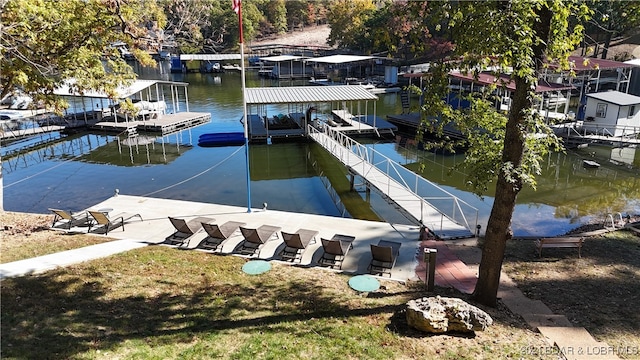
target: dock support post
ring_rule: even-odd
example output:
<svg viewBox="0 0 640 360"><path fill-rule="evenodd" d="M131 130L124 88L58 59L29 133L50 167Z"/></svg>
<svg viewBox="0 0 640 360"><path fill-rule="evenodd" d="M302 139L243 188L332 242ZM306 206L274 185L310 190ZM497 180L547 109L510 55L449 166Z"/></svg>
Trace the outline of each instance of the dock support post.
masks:
<svg viewBox="0 0 640 360"><path fill-rule="evenodd" d="M349 175L350 179L350 191L353 191L354 189L355 176L352 174Z"/></svg>
<svg viewBox="0 0 640 360"><path fill-rule="evenodd" d="M426 271L426 279L425 277L426 287L428 292L432 292L434 289L434 285L435 269L436 263L437 249L425 248L424 251L424 259Z"/></svg>

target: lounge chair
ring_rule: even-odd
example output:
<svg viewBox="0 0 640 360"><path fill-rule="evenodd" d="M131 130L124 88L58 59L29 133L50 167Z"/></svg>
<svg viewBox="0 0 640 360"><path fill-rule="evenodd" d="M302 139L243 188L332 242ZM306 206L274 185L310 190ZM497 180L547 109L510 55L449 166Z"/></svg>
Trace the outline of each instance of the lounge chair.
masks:
<svg viewBox="0 0 640 360"><path fill-rule="evenodd" d="M241 254L248 255L255 255L257 250L259 258L262 246L275 235L277 239L277 232L282 228L275 226L267 225L263 225L255 229L240 227L244 240L240 245L238 250Z"/></svg>
<svg viewBox="0 0 640 360"><path fill-rule="evenodd" d="M337 266L341 270L342 263L348 252L352 247L352 242L356 239L353 236L336 234L330 239L326 239L322 238L321 240L324 251L319 261L319 264L332 267L332 268Z"/></svg>
<svg viewBox="0 0 640 360"><path fill-rule="evenodd" d="M280 254L281 260L301 261L302 256L307 247L311 242L315 243L315 238L319 231L303 229L300 229L294 233L281 232L285 245L285 247Z"/></svg>
<svg viewBox="0 0 640 360"><path fill-rule="evenodd" d="M208 235L208 236L203 239L197 247L200 248L215 251L221 246L223 242L236 232L240 226L244 226L246 223L233 221L229 221L219 226L216 224L202 223L202 227Z"/></svg>
<svg viewBox="0 0 640 360"><path fill-rule="evenodd" d="M95 230L103 229L105 235L107 235L109 231L118 227L122 226L123 232L125 222L134 217L139 217L141 221L143 221L142 216L139 214L128 213L124 212L113 216L109 216L105 213L100 211L91 211L90 209L89 214L93 218L89 225L88 233L95 227Z"/></svg>
<svg viewBox="0 0 640 360"><path fill-rule="evenodd" d="M73 227L78 226L88 226L90 221L88 215L86 211L75 213L63 210L50 208L49 210L55 214L51 229L58 229L69 230Z"/></svg>
<svg viewBox="0 0 640 360"><path fill-rule="evenodd" d="M202 223L210 223L216 220L215 219L206 217L197 217L188 221L188 222L184 219L172 217L168 217L171 223L174 227L176 231L165 239L165 243L172 245L177 245L181 246L188 243L191 238L197 233L202 230Z"/></svg>
<svg viewBox="0 0 640 360"><path fill-rule="evenodd" d="M382 240L376 245L372 244L370 245L371 249L372 259L368 267L369 273L382 275L387 274L391 277L391 270L394 266L399 254L399 250L401 246L401 243Z"/></svg>

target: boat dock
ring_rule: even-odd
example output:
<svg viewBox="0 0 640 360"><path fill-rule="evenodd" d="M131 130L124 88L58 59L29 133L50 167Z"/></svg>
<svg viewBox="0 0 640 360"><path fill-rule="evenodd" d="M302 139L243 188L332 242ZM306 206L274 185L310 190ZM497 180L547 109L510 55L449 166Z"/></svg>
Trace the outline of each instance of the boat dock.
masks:
<svg viewBox="0 0 640 360"><path fill-rule="evenodd" d="M342 133L353 135L371 135L392 134L397 130L396 126L375 115L375 102L379 98L368 91L364 86L356 85L337 85L324 87L310 86L299 86L276 88L246 88L246 103L251 112L248 115L249 137L251 141L257 141L282 138L293 138L306 136L307 125L313 123L316 128L327 126L333 127ZM372 114L352 114L345 109L360 109L360 102L374 101L374 110ZM266 114L269 105L285 104L290 108L287 115L279 114L275 116ZM332 110L326 111L327 104ZM323 111L318 113L317 108Z"/></svg>
<svg viewBox="0 0 640 360"><path fill-rule="evenodd" d="M120 133L127 131L159 132L163 135L169 134L210 122L211 120L211 113L187 112L182 112L175 114L170 114L162 115L157 118L143 121L139 120L115 122L99 122L92 126L93 129L108 131L112 131Z"/></svg>

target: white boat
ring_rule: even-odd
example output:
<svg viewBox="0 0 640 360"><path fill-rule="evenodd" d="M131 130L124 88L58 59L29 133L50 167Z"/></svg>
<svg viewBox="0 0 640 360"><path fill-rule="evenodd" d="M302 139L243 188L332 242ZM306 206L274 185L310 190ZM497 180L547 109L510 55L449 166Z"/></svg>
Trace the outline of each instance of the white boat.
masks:
<svg viewBox="0 0 640 360"><path fill-rule="evenodd" d="M594 161L590 160L583 160L583 166L587 168L596 168L600 167L600 164Z"/></svg>
<svg viewBox="0 0 640 360"><path fill-rule="evenodd" d="M221 67L226 71L233 70L237 71L241 71L241 67L237 64L226 64Z"/></svg>

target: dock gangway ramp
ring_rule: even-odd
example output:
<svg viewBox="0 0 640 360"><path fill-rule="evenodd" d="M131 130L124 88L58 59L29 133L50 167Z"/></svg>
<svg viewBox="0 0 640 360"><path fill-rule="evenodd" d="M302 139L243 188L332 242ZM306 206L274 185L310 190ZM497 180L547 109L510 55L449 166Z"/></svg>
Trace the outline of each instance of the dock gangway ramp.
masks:
<svg viewBox="0 0 640 360"><path fill-rule="evenodd" d="M427 228L440 239L466 238L475 236L474 231L478 224L478 209L472 206L443 189L436 184L411 171L374 149L361 144L346 135L327 126L320 128L308 126L308 136L324 148L346 166L349 172L362 178L366 185L381 194L384 199L393 205L411 221Z"/></svg>

